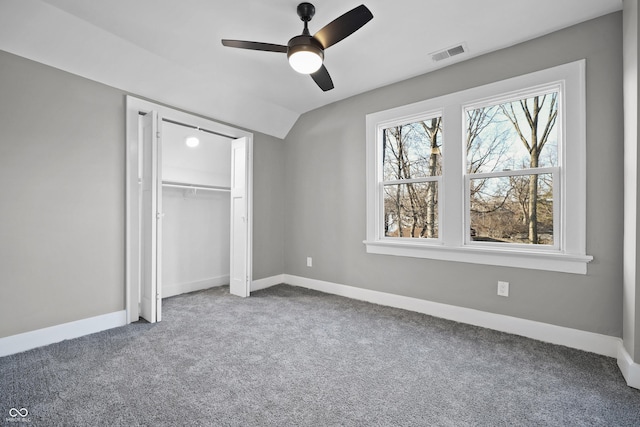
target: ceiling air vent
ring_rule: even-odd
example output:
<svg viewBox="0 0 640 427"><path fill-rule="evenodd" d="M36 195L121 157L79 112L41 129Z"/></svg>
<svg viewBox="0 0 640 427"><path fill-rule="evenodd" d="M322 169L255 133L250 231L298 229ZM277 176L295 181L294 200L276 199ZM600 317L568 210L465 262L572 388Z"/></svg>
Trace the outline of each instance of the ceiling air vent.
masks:
<svg viewBox="0 0 640 427"><path fill-rule="evenodd" d="M466 48L464 44L461 44L441 51L439 51L431 54L431 57L434 62L437 62L466 52Z"/></svg>

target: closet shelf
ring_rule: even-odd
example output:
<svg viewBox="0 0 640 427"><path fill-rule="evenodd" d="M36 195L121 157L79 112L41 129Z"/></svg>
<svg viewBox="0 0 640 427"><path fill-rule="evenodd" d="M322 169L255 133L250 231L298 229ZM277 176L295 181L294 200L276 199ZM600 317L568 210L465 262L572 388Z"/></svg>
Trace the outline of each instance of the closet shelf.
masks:
<svg viewBox="0 0 640 427"><path fill-rule="evenodd" d="M219 192L230 192L230 188L228 187L211 186L205 185L198 185L182 183L175 182L171 182L163 181L162 185L165 187L178 188L194 190L216 191Z"/></svg>

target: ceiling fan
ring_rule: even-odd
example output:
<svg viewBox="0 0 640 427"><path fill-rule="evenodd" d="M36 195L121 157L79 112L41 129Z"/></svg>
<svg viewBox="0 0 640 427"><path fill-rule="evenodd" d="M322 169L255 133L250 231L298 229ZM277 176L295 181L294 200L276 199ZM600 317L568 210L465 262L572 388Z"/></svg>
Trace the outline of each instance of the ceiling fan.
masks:
<svg viewBox="0 0 640 427"><path fill-rule="evenodd" d="M323 64L324 50L344 39L359 29L372 19L373 15L366 6L361 5L347 12L325 26L312 36L308 29L308 25L315 13L315 8L311 3L303 2L298 5L297 12L300 18L304 23L304 28L302 34L291 38L286 46L276 44L248 41L222 39L223 46L238 48L263 51L286 53L290 64L295 71L304 74L310 74L312 78L324 92L334 88L332 80L326 68Z"/></svg>

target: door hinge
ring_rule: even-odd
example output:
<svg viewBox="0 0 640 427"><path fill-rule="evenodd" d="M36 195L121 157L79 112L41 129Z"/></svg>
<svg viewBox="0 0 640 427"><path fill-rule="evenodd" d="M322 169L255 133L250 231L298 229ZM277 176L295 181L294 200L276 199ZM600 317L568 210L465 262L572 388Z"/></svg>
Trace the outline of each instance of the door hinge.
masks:
<svg viewBox="0 0 640 427"><path fill-rule="evenodd" d="M160 139L159 138L161 137L161 135L160 131L157 131L156 134L156 138Z"/></svg>

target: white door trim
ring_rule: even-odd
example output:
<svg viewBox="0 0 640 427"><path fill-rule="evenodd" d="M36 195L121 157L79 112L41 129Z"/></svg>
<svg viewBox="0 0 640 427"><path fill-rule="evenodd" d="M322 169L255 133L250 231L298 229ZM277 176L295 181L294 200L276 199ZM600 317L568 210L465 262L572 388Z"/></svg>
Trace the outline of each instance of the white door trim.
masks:
<svg viewBox="0 0 640 427"><path fill-rule="evenodd" d="M138 300L139 294L139 279L140 267L137 255L139 251L139 211L138 200L139 194L137 173L138 169L138 140L139 136L138 117L151 111L156 111L164 118L206 129L234 139L247 137L247 165L248 176L247 189L249 227L247 263L248 281L252 281L252 270L251 247L253 226L252 198L253 140L253 134L249 132L155 103L130 96L126 96L126 200L125 217L126 227L125 246L126 322L131 323L139 318Z"/></svg>

